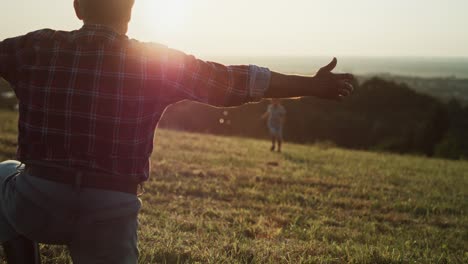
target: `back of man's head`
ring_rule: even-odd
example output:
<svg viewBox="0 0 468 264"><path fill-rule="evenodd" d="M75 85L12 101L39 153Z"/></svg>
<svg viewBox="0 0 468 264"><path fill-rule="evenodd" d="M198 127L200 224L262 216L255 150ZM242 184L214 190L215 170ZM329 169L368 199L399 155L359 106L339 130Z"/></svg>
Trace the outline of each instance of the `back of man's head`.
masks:
<svg viewBox="0 0 468 264"><path fill-rule="evenodd" d="M99 23L116 23L129 22L131 17L131 11L135 0L74 0L74 4L75 8L78 18L86 22Z"/></svg>

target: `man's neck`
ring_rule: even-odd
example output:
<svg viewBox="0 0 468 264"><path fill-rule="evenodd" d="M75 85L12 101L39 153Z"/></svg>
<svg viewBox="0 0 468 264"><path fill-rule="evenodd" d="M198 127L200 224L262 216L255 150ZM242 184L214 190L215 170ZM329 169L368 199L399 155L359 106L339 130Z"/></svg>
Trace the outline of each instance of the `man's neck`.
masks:
<svg viewBox="0 0 468 264"><path fill-rule="evenodd" d="M111 29L115 32L122 35L126 35L126 34L128 30L128 23L105 23L94 21L86 21L85 20L84 25L90 25L97 24L102 25Z"/></svg>

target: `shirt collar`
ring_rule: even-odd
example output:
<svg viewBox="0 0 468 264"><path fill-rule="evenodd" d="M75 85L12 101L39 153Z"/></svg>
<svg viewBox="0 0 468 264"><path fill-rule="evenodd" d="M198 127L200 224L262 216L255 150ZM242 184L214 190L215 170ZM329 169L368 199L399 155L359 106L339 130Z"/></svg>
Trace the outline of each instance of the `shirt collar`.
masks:
<svg viewBox="0 0 468 264"><path fill-rule="evenodd" d="M115 39L119 37L126 37L126 35L121 34L117 33L114 29L105 25L99 24L85 24L80 30L80 31L88 33L92 33L93 35L97 35L110 39Z"/></svg>

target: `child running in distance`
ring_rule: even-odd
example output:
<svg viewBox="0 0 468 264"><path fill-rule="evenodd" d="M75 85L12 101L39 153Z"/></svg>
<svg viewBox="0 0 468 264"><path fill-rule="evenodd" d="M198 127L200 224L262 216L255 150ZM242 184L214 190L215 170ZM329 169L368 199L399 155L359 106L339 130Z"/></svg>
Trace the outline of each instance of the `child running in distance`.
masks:
<svg viewBox="0 0 468 264"><path fill-rule="evenodd" d="M276 141L278 145L277 152L281 152L282 143L283 139L283 127L285 120L286 110L281 104L281 100L276 98L273 99L271 99L271 102L268 107L266 112L262 115L262 119L268 118L267 121L268 128L271 136L272 142L271 151L275 151Z"/></svg>

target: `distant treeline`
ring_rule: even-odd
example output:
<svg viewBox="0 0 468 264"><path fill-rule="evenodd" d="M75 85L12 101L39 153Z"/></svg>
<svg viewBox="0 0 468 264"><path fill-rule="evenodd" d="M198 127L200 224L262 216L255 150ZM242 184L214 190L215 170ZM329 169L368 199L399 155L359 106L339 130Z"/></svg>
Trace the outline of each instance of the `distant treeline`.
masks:
<svg viewBox="0 0 468 264"><path fill-rule="evenodd" d="M441 101L433 97L415 92L406 85L378 78L373 78L356 85L356 91L351 97L340 103L326 101L313 98L306 98L282 101L288 112L284 132L286 141L301 143L325 142L346 148L418 154L454 159L468 159L468 107L455 99ZM169 108L160 123L160 127L189 131L260 138L268 138L265 121L260 118L266 109L268 101L257 104L249 104L241 107L221 109L191 102L181 102ZM12 108L16 103L13 99L0 99L0 107ZM0 92L8 91L5 84L0 79Z"/></svg>
<svg viewBox="0 0 468 264"><path fill-rule="evenodd" d="M374 77L378 77L389 81L393 81L399 83L404 83L408 85L412 89L423 94L427 94L443 100L444 102L448 102L450 99L455 98L461 103L468 106L468 79L464 78L448 77L426 77L402 76L387 74L379 74L381 75L367 76L360 76L361 81L365 81Z"/></svg>

